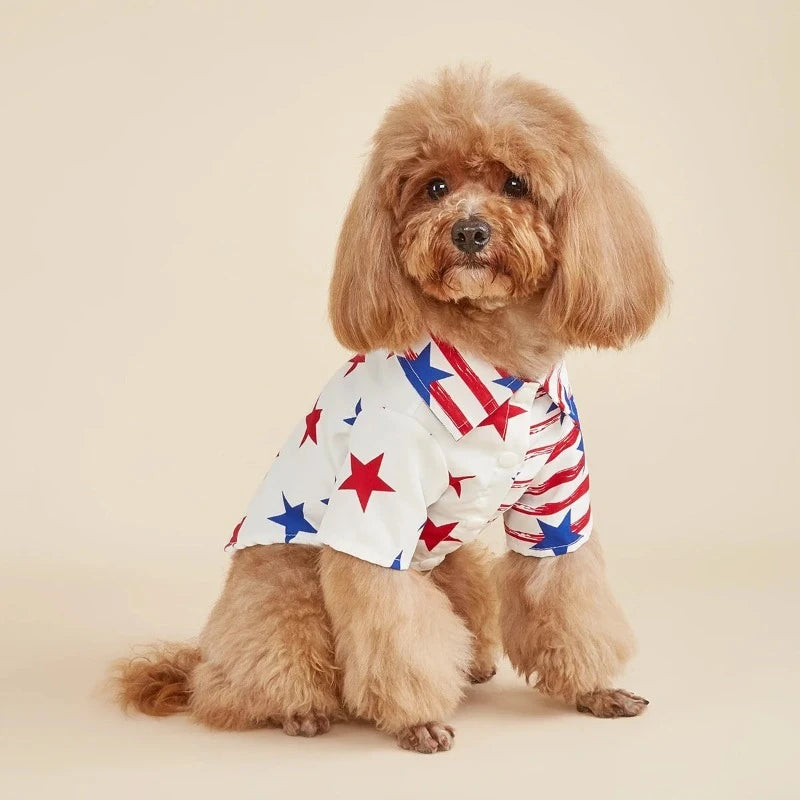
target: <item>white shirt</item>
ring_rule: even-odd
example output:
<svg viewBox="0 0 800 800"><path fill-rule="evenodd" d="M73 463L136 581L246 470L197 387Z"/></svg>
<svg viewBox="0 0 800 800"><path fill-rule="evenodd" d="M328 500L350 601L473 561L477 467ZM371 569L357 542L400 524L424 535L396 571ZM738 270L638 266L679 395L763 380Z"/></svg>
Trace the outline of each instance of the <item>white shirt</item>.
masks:
<svg viewBox="0 0 800 800"><path fill-rule="evenodd" d="M508 548L527 556L553 556L576 550L589 537L592 526L588 479L578 415L562 362L540 381L524 382L439 340L427 339L402 355L380 350L355 355L332 378L279 453L229 542L229 548L287 542L328 546L387 568L429 570L465 542L472 541L502 512Z"/></svg>

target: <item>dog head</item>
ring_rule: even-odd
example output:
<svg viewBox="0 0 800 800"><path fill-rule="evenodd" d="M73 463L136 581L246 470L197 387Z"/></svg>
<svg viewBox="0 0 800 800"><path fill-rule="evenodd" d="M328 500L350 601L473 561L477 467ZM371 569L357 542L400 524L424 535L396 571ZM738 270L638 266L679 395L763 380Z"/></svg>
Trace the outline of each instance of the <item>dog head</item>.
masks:
<svg viewBox="0 0 800 800"><path fill-rule="evenodd" d="M433 84L419 84L388 111L374 138L372 153L344 223L332 281L330 309L335 332L342 343L356 350L407 346L425 330L427 317L444 303L469 312L499 313L511 306L525 306L539 329L545 325L564 345L620 347L646 333L665 300L667 280L651 224L630 186L603 156L589 127L571 106L546 88L518 77L493 81L486 72L446 72Z"/></svg>

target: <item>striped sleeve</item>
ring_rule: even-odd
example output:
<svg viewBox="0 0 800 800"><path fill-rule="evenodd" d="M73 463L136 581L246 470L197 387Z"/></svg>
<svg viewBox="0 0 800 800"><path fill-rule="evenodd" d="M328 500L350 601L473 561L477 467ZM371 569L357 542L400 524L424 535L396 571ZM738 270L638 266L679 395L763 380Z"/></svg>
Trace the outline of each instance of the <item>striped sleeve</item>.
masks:
<svg viewBox="0 0 800 800"><path fill-rule="evenodd" d="M588 539L592 526L588 472L586 464L580 425L576 418L565 414L561 423L561 438L551 445L545 462L536 476L529 484L517 502L504 513L507 548L521 554L538 557L559 555L576 550Z"/></svg>

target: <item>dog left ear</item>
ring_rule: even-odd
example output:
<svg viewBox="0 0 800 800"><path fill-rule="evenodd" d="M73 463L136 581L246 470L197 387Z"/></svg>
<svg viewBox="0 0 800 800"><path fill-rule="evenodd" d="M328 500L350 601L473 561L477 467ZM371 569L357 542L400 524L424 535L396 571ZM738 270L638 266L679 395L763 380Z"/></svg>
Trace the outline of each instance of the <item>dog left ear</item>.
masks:
<svg viewBox="0 0 800 800"><path fill-rule="evenodd" d="M567 190L556 203L554 225L558 256L554 277L545 297L545 312L567 345L619 348L645 335L666 300L668 279L651 222L633 189L592 142L586 142L584 153L576 158Z"/></svg>
<svg viewBox="0 0 800 800"><path fill-rule="evenodd" d="M419 306L398 261L392 237L392 216L379 189L386 179L379 169L377 156L373 154L346 215L340 234L329 296L329 312L335 335L344 346L357 351L366 351L381 347L396 349L406 346L418 335L421 325Z"/></svg>

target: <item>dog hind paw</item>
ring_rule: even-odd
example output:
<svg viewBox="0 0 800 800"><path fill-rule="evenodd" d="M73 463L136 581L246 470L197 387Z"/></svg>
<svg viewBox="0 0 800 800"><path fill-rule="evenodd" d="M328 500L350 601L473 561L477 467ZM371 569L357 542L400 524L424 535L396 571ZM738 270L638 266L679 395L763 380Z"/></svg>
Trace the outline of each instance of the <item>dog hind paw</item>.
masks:
<svg viewBox="0 0 800 800"><path fill-rule="evenodd" d="M577 710L583 713L590 713L597 717L608 718L639 716L646 708L649 701L637 695L622 689L604 689L582 695L577 698Z"/></svg>
<svg viewBox="0 0 800 800"><path fill-rule="evenodd" d="M454 735L454 730L451 726L436 722L430 722L422 725L411 726L400 732L397 736L398 743L403 749L426 754L450 750L453 745Z"/></svg>
<svg viewBox="0 0 800 800"><path fill-rule="evenodd" d="M482 669L474 668L469 673L469 679L472 684L478 684L488 682L496 673L496 668L493 664L491 667Z"/></svg>

